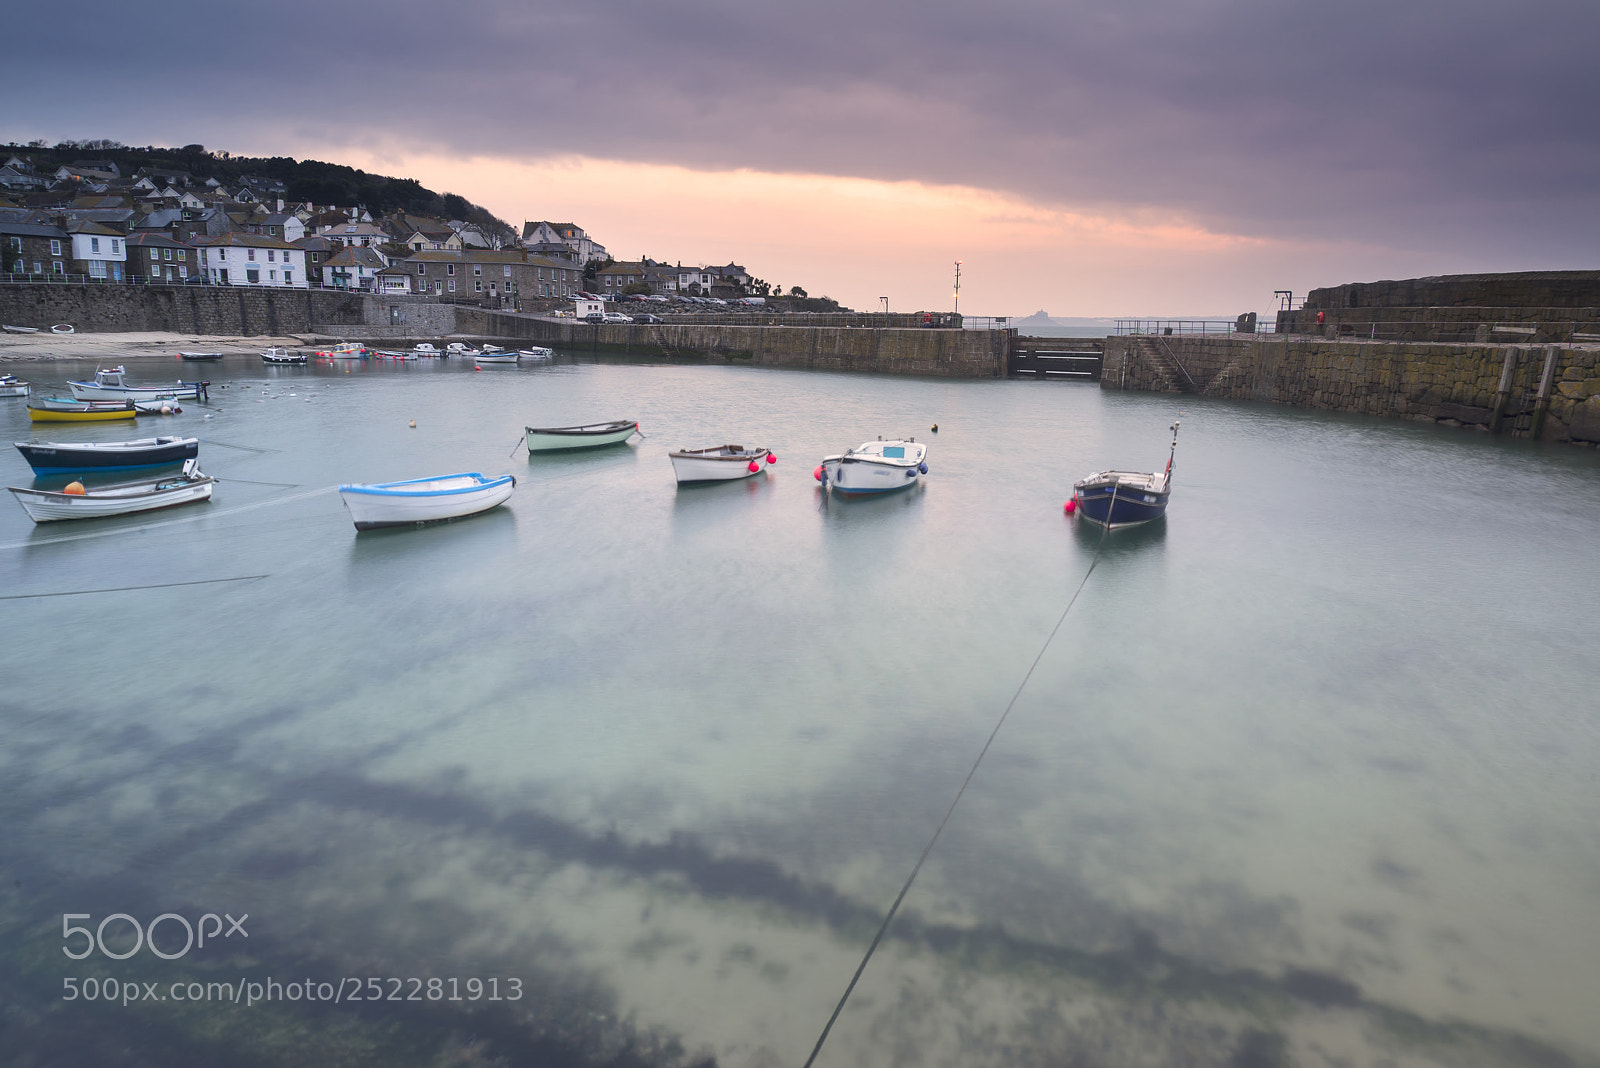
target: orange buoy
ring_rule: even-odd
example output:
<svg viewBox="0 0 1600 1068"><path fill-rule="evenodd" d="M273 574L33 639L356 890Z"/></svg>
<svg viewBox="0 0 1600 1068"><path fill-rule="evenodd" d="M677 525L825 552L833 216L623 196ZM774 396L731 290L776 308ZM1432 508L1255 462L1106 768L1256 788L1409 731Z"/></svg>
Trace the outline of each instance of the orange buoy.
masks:
<svg viewBox="0 0 1600 1068"><path fill-rule="evenodd" d="M86 490L83 484L79 481L73 481L63 488L63 493L70 495L86 495Z"/></svg>

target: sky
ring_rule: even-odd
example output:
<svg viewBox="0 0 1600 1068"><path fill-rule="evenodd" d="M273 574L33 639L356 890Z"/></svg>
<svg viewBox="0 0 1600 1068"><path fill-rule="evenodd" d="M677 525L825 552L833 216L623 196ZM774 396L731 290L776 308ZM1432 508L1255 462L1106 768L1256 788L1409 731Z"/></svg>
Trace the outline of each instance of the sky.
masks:
<svg viewBox="0 0 1600 1068"><path fill-rule="evenodd" d="M132 145L197 143L236 154L311 157L410 178L481 204L515 225L532 218L577 222L616 257L744 266L759 277L864 308L948 310L961 260L960 310L977 315L1214 316L1275 309L1274 291L1445 273L1600 268L1600 111L1593 48L1600 35L1600 2L1353 0L1330 5L1261 0L1000 0L986 3L711 0L574 2L330 0L162 9L92 0L74 5L70 24L50 5L10 5L0 57L0 139L113 139Z"/></svg>

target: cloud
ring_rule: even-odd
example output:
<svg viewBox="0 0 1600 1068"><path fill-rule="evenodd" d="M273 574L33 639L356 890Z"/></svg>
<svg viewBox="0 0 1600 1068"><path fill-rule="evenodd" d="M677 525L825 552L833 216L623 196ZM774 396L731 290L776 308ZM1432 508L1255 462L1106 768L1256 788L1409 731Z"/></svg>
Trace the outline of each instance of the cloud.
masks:
<svg viewBox="0 0 1600 1068"><path fill-rule="evenodd" d="M1600 28L1600 5L1577 1L1290 4L1257 0L1093 0L1089 2L731 3L714 0L605 3L317 4L288 0L267 17L223 7L168 21L118 3L83 4L92 33L63 37L57 14L36 4L12 13L6 126L14 136L105 136L276 152L311 143L528 162L575 156L720 174L749 171L989 190L1042 210L1126 219L1153 212L1200 231L1293 242L1371 244L1444 264L1515 268L1592 266L1600 214L1593 210L1600 160L1588 51Z"/></svg>

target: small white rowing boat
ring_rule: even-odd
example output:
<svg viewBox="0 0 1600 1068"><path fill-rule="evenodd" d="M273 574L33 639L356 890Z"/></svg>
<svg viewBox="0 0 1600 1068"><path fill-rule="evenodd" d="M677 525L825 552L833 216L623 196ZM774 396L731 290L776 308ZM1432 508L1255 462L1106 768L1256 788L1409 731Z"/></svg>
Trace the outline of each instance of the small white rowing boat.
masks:
<svg viewBox="0 0 1600 1068"><path fill-rule="evenodd" d="M551 360L554 355L553 349L546 347L535 346L518 350L517 355L521 360L534 362Z"/></svg>
<svg viewBox="0 0 1600 1068"><path fill-rule="evenodd" d="M775 463L775 457L765 448L747 449L739 445L725 445L717 447L695 450L679 450L669 453L678 484L734 480L751 477L761 471L765 464Z"/></svg>
<svg viewBox="0 0 1600 1068"><path fill-rule="evenodd" d="M0 375L0 397L25 397L29 395L29 383L10 374Z"/></svg>
<svg viewBox="0 0 1600 1068"><path fill-rule="evenodd" d="M18 333L35 333L39 332L39 328L5 324L1 327L5 332Z"/></svg>
<svg viewBox="0 0 1600 1068"><path fill-rule="evenodd" d="M215 479L198 471L198 460L188 460L180 475L115 484L86 489L79 483L73 483L64 491L48 491L15 487L8 488L35 523L112 516L152 510L207 500L211 497Z"/></svg>
<svg viewBox="0 0 1600 1068"><path fill-rule="evenodd" d="M638 431L637 421L621 420L605 423L570 427L548 428L526 427L526 442L529 452L594 448L622 443Z"/></svg>
<svg viewBox="0 0 1600 1068"><path fill-rule="evenodd" d="M518 362L519 354L515 351L487 347L473 357L477 364L514 364Z"/></svg>
<svg viewBox="0 0 1600 1068"><path fill-rule="evenodd" d="M348 484L339 486L338 490L359 531L428 523L474 515L500 505L512 495L516 480L508 474L493 478L476 472L471 472L380 484Z"/></svg>

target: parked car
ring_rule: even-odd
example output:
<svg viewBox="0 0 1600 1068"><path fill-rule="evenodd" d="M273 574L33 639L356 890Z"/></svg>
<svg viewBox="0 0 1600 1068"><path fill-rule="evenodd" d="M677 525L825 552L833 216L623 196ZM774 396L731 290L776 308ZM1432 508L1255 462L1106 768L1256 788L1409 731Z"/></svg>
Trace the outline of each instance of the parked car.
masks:
<svg viewBox="0 0 1600 1068"><path fill-rule="evenodd" d="M605 314L598 312L590 312L584 316L584 322L597 324L602 323L605 319Z"/></svg>
<svg viewBox="0 0 1600 1068"><path fill-rule="evenodd" d="M657 324L665 322L662 317L648 313L643 313L632 316L632 322L639 324Z"/></svg>
<svg viewBox="0 0 1600 1068"><path fill-rule="evenodd" d="M652 302L661 303L669 303L670 301L667 296L660 294L652 294L645 298L646 299Z"/></svg>
<svg viewBox="0 0 1600 1068"><path fill-rule="evenodd" d="M633 319L628 315L618 312L605 312L602 318L605 323L616 323L625 324L632 323Z"/></svg>

